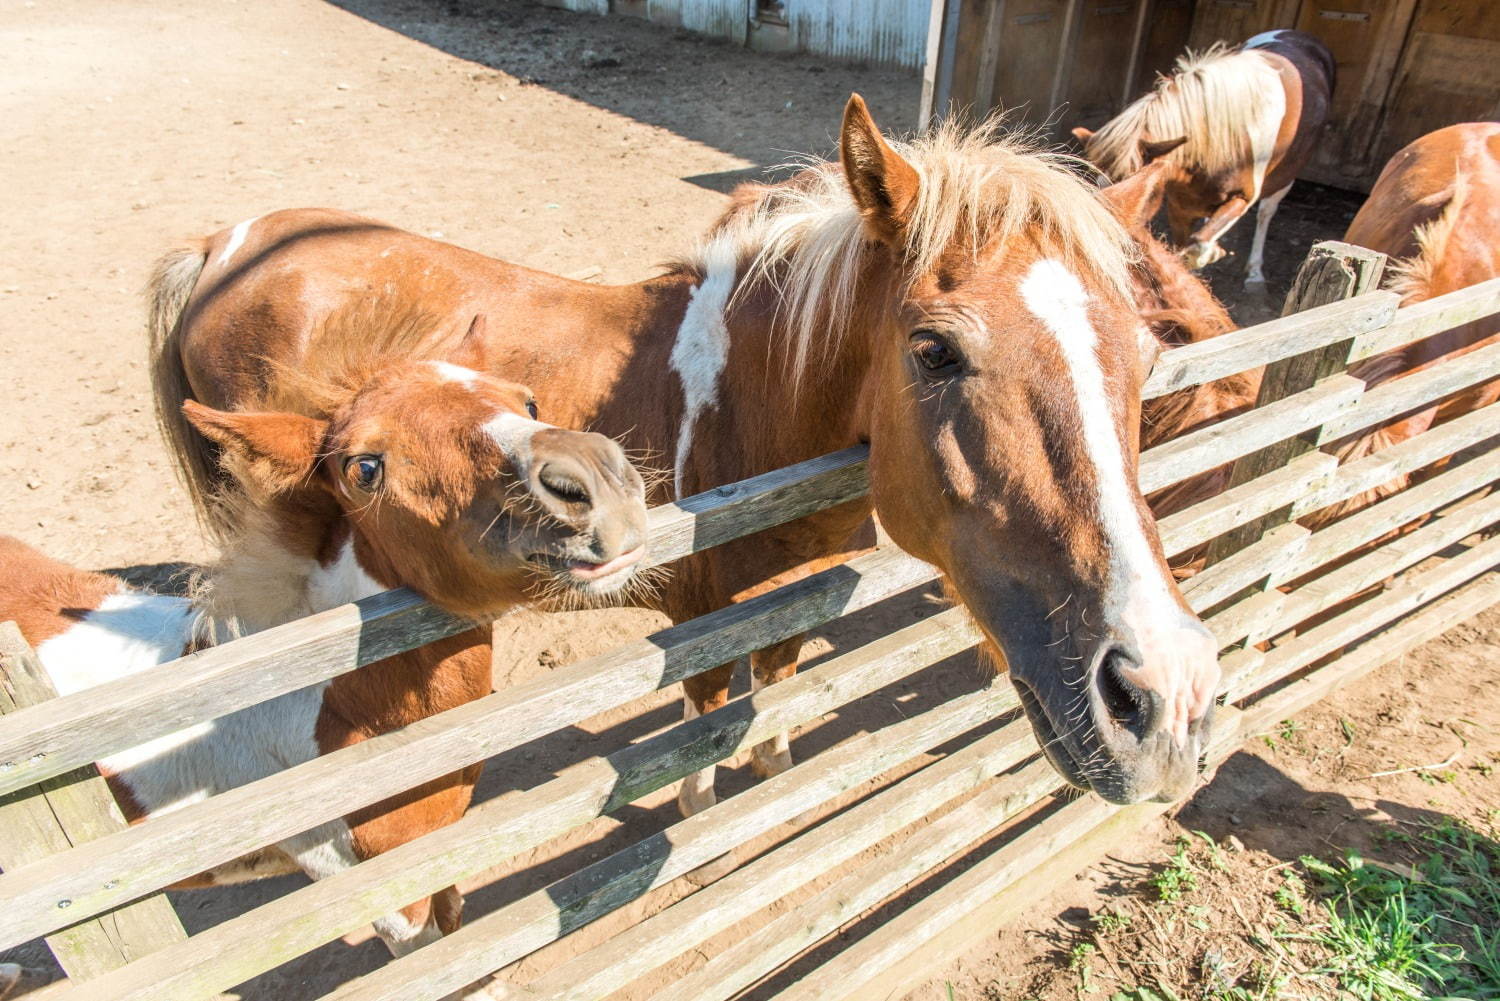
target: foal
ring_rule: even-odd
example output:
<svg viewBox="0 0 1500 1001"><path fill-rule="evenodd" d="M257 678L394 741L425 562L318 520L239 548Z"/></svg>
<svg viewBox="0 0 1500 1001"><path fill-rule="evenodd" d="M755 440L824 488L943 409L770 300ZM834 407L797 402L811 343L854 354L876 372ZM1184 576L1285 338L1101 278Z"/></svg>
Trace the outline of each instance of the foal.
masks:
<svg viewBox="0 0 1500 1001"><path fill-rule="evenodd" d="M1120 181L1144 167L1142 146L1170 148L1162 156L1175 168L1167 184L1166 200L1171 236L1191 268L1200 268L1225 256L1217 241L1258 201L1257 219L1245 284L1265 283L1262 267L1267 229L1284 195L1312 155L1330 107L1337 65L1327 47L1312 35L1284 29L1255 35L1236 50L1217 45L1203 53L1181 56L1175 72L1097 131L1074 129L1088 159L1113 180Z"/></svg>
<svg viewBox="0 0 1500 1001"><path fill-rule="evenodd" d="M153 666L193 651L400 586L411 587L442 608L475 622L469 631L107 757L99 766L129 821L142 821L481 697L492 691L489 620L533 598L539 587L590 595L616 594L629 585L645 539L643 482L615 443L600 435L560 430L537 421L530 391L484 374L480 322L450 360L381 357L379 344L433 332L432 324L408 320L386 330L353 329L337 315L321 332L324 343L360 344L374 353L350 367L325 361L353 357L330 349L321 370L297 373L306 412L222 412L188 401L183 408L188 421L221 448L226 468L239 487L236 535L188 598L146 593L58 562L8 537L0 537L0 620L15 620L63 696ZM224 884L297 870L320 879L456 820L466 811L481 765L474 765L195 877L184 886ZM451 887L373 923L392 953L399 956L457 928L463 899Z"/></svg>

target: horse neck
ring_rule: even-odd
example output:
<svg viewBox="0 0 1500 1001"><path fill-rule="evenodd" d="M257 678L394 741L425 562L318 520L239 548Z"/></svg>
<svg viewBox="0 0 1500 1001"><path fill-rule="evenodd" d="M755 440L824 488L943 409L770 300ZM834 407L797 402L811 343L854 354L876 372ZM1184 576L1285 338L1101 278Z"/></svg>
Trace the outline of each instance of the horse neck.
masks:
<svg viewBox="0 0 1500 1001"><path fill-rule="evenodd" d="M282 499L251 513L245 533L230 546L217 565L207 571L196 590L193 603L200 618L199 634L212 644L312 615L403 585L399 571L365 553L343 513L315 498ZM477 627L445 640L374 662L332 681L324 703L354 729L367 734L389 730L481 697L491 690L489 628ZM373 576L367 566L380 567Z"/></svg>

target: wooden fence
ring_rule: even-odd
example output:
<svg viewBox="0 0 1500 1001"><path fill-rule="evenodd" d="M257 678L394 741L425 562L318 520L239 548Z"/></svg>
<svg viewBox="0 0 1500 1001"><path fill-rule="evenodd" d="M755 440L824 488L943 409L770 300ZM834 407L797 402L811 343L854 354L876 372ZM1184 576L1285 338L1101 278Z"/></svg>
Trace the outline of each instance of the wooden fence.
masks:
<svg viewBox="0 0 1500 1001"><path fill-rule="evenodd" d="M463 628L409 592L393 591L187 657L126 680L57 699L15 628L0 635L0 949L44 935L71 981L59 995L69 1001L187 1001L214 996L419 898L543 844L784 730L794 729L979 642L962 610L938 611L707 715L557 770L550 780L476 805L460 822L188 938L160 888L466 765L498 754L935 579L933 568L886 548L811 577L135 827L126 827L91 763L106 754L358 668ZM685 1001L734 997L874 907L899 896L899 906L876 927L782 985L778 999L836 999L898 995L1165 805L1113 808L1095 799L1055 799L1061 781L1039 754L1004 678L803 760L796 767L469 922L460 931L326 995L339 1001L433 1000L525 957L606 914L875 779L897 775L826 820L513 988L518 998L604 999L786 897L778 912L655 995ZM1140 472L1147 492L1235 460L1234 484L1222 495L1161 520L1161 538L1169 555L1209 543L1210 565L1183 587L1223 649L1225 701L1209 758L1500 599L1500 538L1483 537L1500 519L1500 453L1496 406L1450 421L1399 445L1343 465L1318 446L1500 374L1500 344L1370 390L1345 371L1351 363L1500 310L1500 279L1406 309L1376 286L1383 260L1358 248L1323 243L1306 261L1282 319L1163 354L1144 388L1147 398L1267 364L1257 408L1149 451ZM860 495L867 487L863 452L852 449L711 491L652 511L651 559L660 564ZM1302 515L1452 456L1412 487L1314 533L1296 523ZM961 855L968 867L914 901L902 892ZM1425 515L1421 526L1352 559L1350 554Z"/></svg>

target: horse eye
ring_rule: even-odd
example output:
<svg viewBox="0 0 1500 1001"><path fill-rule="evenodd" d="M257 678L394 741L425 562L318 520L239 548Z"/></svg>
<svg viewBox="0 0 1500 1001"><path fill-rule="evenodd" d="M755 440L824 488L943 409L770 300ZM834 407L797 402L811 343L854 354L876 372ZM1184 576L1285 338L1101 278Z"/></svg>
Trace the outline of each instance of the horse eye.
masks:
<svg viewBox="0 0 1500 1001"><path fill-rule="evenodd" d="M919 365L929 373L937 375L950 375L956 372L962 363L962 359L954 347L946 340L940 336L928 331L919 331L911 336L910 341L911 350Z"/></svg>
<svg viewBox="0 0 1500 1001"><path fill-rule="evenodd" d="M383 461L379 455L357 455L347 460L344 466L345 473L359 489L367 491L372 490L379 484L383 468Z"/></svg>
<svg viewBox="0 0 1500 1001"><path fill-rule="evenodd" d="M535 420L538 419L539 412L537 404L534 399L529 399L526 404L526 409L531 419Z"/></svg>

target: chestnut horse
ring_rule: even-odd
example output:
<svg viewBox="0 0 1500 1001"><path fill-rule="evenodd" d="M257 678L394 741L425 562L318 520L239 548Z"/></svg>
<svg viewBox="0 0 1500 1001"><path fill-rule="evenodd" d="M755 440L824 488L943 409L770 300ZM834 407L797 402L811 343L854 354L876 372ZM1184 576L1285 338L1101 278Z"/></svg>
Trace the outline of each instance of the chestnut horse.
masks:
<svg viewBox="0 0 1500 1001"><path fill-rule="evenodd" d="M1085 156L1112 180L1120 181L1143 167L1142 147L1187 140L1162 156L1176 167L1167 185L1166 202L1171 236L1187 263L1196 270L1224 256L1218 241L1258 201L1257 219L1245 284L1265 282L1262 269L1267 229L1283 197L1312 154L1329 111L1337 66L1327 47L1314 36L1284 28L1254 36L1236 50L1218 44L1204 53L1182 56L1173 75L1161 78L1152 92L1135 101L1095 133L1081 127L1072 131L1083 145Z"/></svg>
<svg viewBox="0 0 1500 1001"><path fill-rule="evenodd" d="M466 632L107 757L99 765L129 821L148 819L491 693L490 619L528 601L540 586L605 595L630 585L644 536L646 513L642 481L617 445L602 435L560 430L533 420L529 390L484 374L482 323L448 360L420 360L420 343L439 331L418 319L372 327L345 314L313 329L313 366L284 374L282 390L298 402L286 410L223 412L187 400L183 417L218 447L237 486L235 536L186 598L135 591L114 578L61 564L10 538L0 536L0 620L15 620L63 696L149 668L189 652L404 585L476 625ZM481 766L475 765L192 878L184 886L223 884L299 870L320 879L458 819L466 809ZM400 955L457 928L463 898L451 887L373 923L392 953Z"/></svg>
<svg viewBox="0 0 1500 1001"><path fill-rule="evenodd" d="M1406 306L1500 276L1500 123L1462 123L1435 131L1412 142L1392 156L1345 235L1345 241L1385 253L1394 261L1390 284ZM1373 387L1494 342L1500 337L1500 321L1487 316L1352 366L1351 373ZM1438 404L1377 426L1336 444L1334 449L1346 462L1421 434L1435 424L1476 410L1500 399L1500 380L1493 380L1454 394ZM1371 491L1315 513L1303 522L1316 528L1406 486L1410 477L1404 476Z"/></svg>
<svg viewBox="0 0 1500 1001"><path fill-rule="evenodd" d="M1048 757L1067 779L1119 803L1181 795L1194 779L1218 676L1215 642L1178 593L1137 485L1141 320L1132 303L1130 238L1089 186L1058 160L983 131L944 130L907 144L885 140L856 95L844 111L840 166L807 169L788 184L755 187L689 257L641 284L603 288L532 271L337 211L297 209L247 221L165 259L153 284L158 407L200 503L215 495L210 446L176 418L177 401L191 397L231 411L245 408L307 355L305 334L330 307L376 292L454 318L485 312L491 361L536 387L543 411L571 426L597 427L664 458L677 497L861 443L869 444L870 496L681 561L660 605L680 622L842 561L864 545L872 507L897 545L939 568L1004 662ZM789 677L799 662L800 635L751 656L756 686ZM685 681L688 716L725 704L731 663ZM678 801L690 813L713 803L712 770L685 780ZM763 776L790 766L784 738L753 750L753 766Z"/></svg>

